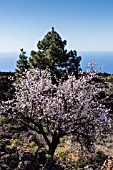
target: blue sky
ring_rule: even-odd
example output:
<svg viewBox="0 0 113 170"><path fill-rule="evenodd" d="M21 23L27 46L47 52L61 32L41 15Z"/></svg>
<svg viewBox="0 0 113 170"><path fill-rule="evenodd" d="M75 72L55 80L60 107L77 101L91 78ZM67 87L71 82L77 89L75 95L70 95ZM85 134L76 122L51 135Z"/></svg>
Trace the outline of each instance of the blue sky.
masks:
<svg viewBox="0 0 113 170"><path fill-rule="evenodd" d="M36 50L36 45L38 41L42 39L49 30L50 32L52 25L59 34L62 38L67 40L67 44L66 48L70 50L71 49L75 49L78 51L106 51L113 50L113 0L0 0L0 52L17 52L20 48L24 48L27 51Z"/></svg>

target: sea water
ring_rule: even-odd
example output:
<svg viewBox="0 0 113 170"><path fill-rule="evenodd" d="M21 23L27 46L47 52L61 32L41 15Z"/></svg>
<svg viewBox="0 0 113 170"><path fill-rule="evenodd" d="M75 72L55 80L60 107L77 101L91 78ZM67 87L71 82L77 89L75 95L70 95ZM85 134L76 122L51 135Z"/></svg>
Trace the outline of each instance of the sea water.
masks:
<svg viewBox="0 0 113 170"><path fill-rule="evenodd" d="M92 61L96 63L95 68L96 69L98 69L98 67L102 67L103 65L103 70L102 68L101 72L112 73L113 75L113 51L79 51L78 54L78 56L81 56L82 58L80 65L83 71L87 70L88 68L88 63L92 62ZM0 53L0 71L5 72L14 72L16 67L16 63L19 58L19 53L17 52L11 52L7 53ZM27 54L28 56L29 58L29 53Z"/></svg>
<svg viewBox="0 0 113 170"><path fill-rule="evenodd" d="M108 73L113 74L113 51L85 51L83 52L78 52L78 53L82 58L81 63L81 67L83 70L87 70L88 69L87 65L88 67L88 63L92 62L92 61L96 63L95 68L96 71L98 68L99 67L103 67L103 70L102 68L101 72L105 72Z"/></svg>

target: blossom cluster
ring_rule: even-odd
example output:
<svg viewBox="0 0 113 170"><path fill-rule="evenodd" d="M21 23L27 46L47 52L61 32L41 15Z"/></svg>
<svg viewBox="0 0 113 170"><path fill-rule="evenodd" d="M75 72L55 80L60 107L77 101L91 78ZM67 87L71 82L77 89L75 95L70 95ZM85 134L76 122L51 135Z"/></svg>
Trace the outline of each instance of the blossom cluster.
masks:
<svg viewBox="0 0 113 170"><path fill-rule="evenodd" d="M44 135L46 135L45 140L48 135L53 137L56 133L56 136L61 137L65 135L74 135L76 141L82 143L80 144L89 148L95 141L100 139L102 133L109 128L110 124L109 111L106 107L99 102L97 98L102 89L96 86L95 83L91 83L91 80L95 74L89 73L83 77L77 80L74 76L68 76L68 80L63 82L59 80L58 84L52 84L51 78L50 74L43 71L38 70L34 69L30 69L32 70L27 71L23 77L19 81L18 85L15 84L16 91L14 100L5 102L8 103L3 106L2 104L0 114L2 115L8 113L10 109L10 116L12 111L12 116L16 115L18 119L19 119L29 127Z"/></svg>

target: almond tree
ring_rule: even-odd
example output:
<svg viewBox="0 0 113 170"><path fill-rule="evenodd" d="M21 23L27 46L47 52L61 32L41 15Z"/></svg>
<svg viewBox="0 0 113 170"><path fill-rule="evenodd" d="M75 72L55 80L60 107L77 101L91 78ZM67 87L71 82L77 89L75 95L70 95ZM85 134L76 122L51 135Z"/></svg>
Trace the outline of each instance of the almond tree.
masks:
<svg viewBox="0 0 113 170"><path fill-rule="evenodd" d="M97 98L101 89L93 84L95 83L90 83L93 77L95 76L94 73L88 74L87 76L80 79L76 80L75 76L70 76L67 81L61 82L57 85L52 85L51 78L50 74L44 71L40 72L39 70L32 69L27 71L25 75L19 80L20 82L16 88L15 99L11 101L9 101L1 107L1 112L0 110L1 115L8 114L11 116L15 116L23 123L29 128L37 133L41 134L45 140L45 141L48 146L48 152L51 156L52 160L56 149L59 143L61 138L67 135L73 135L76 142L80 143L82 147L86 147L90 152L94 145L95 141L100 139L102 135L110 126L109 109L106 109L104 105L100 104Z"/></svg>

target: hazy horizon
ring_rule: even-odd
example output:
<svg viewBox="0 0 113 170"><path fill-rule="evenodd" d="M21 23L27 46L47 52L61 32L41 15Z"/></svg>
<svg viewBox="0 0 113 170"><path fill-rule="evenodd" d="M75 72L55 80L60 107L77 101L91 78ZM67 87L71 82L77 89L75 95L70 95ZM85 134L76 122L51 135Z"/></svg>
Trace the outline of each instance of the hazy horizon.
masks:
<svg viewBox="0 0 113 170"><path fill-rule="evenodd" d="M81 56L82 58L81 62L80 63L81 68L84 70L86 70L89 62L93 62L92 61L96 63L96 67L100 66L98 67L104 66L104 70L103 68L102 72L106 72L112 74L113 74L113 65L112 67L113 59L113 51L108 51L110 52L106 51L78 51L78 56ZM3 52L1 53L0 51L0 71L5 72L11 72L9 71L13 72L14 71L16 67L16 63L19 58L19 54L21 53L17 52L9 52L9 53L7 52L3 53ZM26 54L28 57L29 59L30 53L27 52Z"/></svg>

